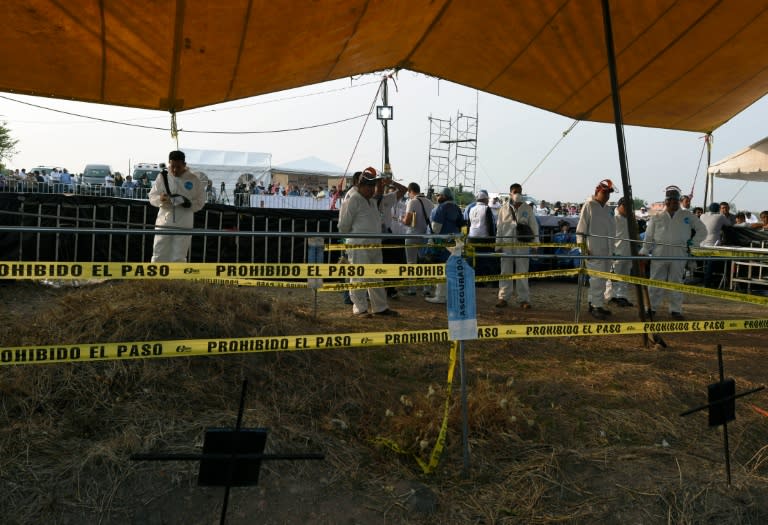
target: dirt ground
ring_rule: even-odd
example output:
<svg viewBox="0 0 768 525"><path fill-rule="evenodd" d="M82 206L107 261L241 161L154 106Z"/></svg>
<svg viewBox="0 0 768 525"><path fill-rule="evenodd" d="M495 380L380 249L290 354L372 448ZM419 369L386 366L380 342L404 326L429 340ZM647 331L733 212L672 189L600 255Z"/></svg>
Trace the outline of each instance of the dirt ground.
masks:
<svg viewBox="0 0 768 525"><path fill-rule="evenodd" d="M706 411L681 418L681 411L707 403L707 385L718 380L716 345L722 343L726 377L734 377L739 393L766 384L765 331L664 334L667 349L643 347L641 336L623 336L467 341L466 364L469 457L463 455L458 370L448 396L448 347L440 344L66 365L0 366L0 507L4 523L218 524L224 489L198 486L195 462L136 462L128 459L135 452L199 453L204 428L234 425L242 380L248 380L244 427L269 427L268 453L323 452L324 460L264 462L257 487L231 489L226 523L304 524L680 523L758 524L768 522L768 398L765 391L737 400L737 419L728 425L732 484L726 482L721 428L708 428ZM447 326L445 306L426 303L421 296L403 296L389 303L399 318L355 319L339 293L318 293L317 318L312 290L228 288L175 282L149 283L110 282L73 289L21 282L0 284L1 347L86 341L113 341L409 330ZM497 289L477 288L479 325L573 322L576 299L575 281L549 280L532 282L532 310L494 307ZM768 310L752 305L687 295L685 313L689 320L764 318ZM445 447L435 471L425 475L415 458L428 461L439 435L446 398L450 411ZM636 309L614 307L612 320L637 321ZM397 444L401 453L381 445L383 439ZM592 321L582 306L581 321Z"/></svg>

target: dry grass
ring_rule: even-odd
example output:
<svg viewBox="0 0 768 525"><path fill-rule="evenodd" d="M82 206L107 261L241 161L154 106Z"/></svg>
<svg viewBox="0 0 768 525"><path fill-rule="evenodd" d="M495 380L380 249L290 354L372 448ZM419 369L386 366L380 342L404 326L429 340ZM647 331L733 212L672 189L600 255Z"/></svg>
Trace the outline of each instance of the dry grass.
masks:
<svg viewBox="0 0 768 525"><path fill-rule="evenodd" d="M468 479L462 476L461 424L457 376L454 387L447 445L437 471L425 477L411 456L427 458L438 436L445 399L448 347L422 346L59 365L0 367L0 505L4 523L211 523L217 519L220 492L195 487L196 466L190 463L138 463L127 460L131 453L152 451L189 452L200 446L205 427L234 425L242 380L250 382L244 425L270 427L270 451L324 451L326 461L265 463L261 483L246 499L233 492L230 523L252 523L256 513L267 523L702 523L757 524L768 520L768 419L742 403L730 431L734 484L725 485L720 430L706 428L704 415L679 418L680 410L703 403L706 383L716 380L711 337L695 335L669 336L675 350L662 353L635 348L624 338L494 341L467 344L471 470ZM0 329L1 347L55 342L118 341L325 333L359 331L336 295L321 297L320 320L314 319L310 292L223 288L192 283L109 282L94 287L54 290L22 282L1 287L4 325ZM727 366L741 390L762 384L765 368L761 340L723 334L728 349ZM400 304L409 314L397 320L397 328L414 329L434 321L438 308ZM414 511L414 488L402 481L423 485L436 499L433 513ZM372 443L377 436L392 439L409 454L401 455Z"/></svg>

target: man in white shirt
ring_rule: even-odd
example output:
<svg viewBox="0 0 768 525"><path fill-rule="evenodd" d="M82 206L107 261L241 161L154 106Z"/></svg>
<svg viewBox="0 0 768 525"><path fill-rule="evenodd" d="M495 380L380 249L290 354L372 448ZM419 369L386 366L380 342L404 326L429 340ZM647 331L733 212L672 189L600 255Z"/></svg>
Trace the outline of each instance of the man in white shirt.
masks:
<svg viewBox="0 0 768 525"><path fill-rule="evenodd" d="M711 203L707 212L700 217L701 221L706 228L707 234L701 242L701 246L708 247L720 245L723 226L730 226L730 222L727 216L720 213L720 205L717 203Z"/></svg>
<svg viewBox="0 0 768 525"><path fill-rule="evenodd" d="M398 248L386 248L382 250L383 264L403 264L406 260L406 256L404 248L404 243L402 238L393 238L388 235L390 234L394 233L392 226L395 221L393 211L398 201L406 194L406 187L390 178L386 179L380 176L377 180L376 188L373 199L376 203L380 214L381 222L381 229L382 233L387 234L383 239L382 244L389 246L398 246ZM386 288L386 293L389 298L396 299L398 296L397 287L391 286Z"/></svg>
<svg viewBox="0 0 768 525"><path fill-rule="evenodd" d="M689 195L683 195L681 196L680 205L680 209L684 210L691 211L691 196Z"/></svg>
<svg viewBox="0 0 768 525"><path fill-rule="evenodd" d="M343 202L339 214L338 230L342 233L357 233L374 235L374 237L355 237L347 238L346 244L352 246L359 244L381 244L382 220L374 195L379 178L375 168L368 167L361 173L355 190L351 190ZM356 288L349 292L353 303L353 315L370 317L368 302L370 298L370 308L374 315L389 316L398 316L397 312L389 309L385 288L370 288L366 289ZM382 264L382 248L366 248L364 249L352 249L348 251L350 262L354 264ZM350 279L350 283L365 282L366 278L355 277Z"/></svg>
<svg viewBox="0 0 768 525"><path fill-rule="evenodd" d="M618 201L615 210L614 218L615 230L615 239L613 243L613 256L631 256L631 248L629 236L629 230L626 205L626 197L621 197ZM621 307L629 307L634 305L628 299L628 284L624 281L610 280L606 282L606 287L604 296L605 300ZM613 273L620 275L631 275L632 260L628 259L617 259L613 261Z"/></svg>
<svg viewBox="0 0 768 525"><path fill-rule="evenodd" d="M496 235L495 222L491 208L489 206L489 194L484 190L480 190L476 196L476 202L469 213L469 219L468 244L492 244ZM475 257L473 264L476 276L491 275L494 273L495 261L488 257ZM479 254L493 252L493 246L473 246L474 251ZM483 286L487 283L479 283L478 286Z"/></svg>
<svg viewBox="0 0 768 525"><path fill-rule="evenodd" d="M708 211L699 218L706 228L706 236L701 243L701 246L706 247L717 246L721 244L722 231L723 227L730 226L730 222L726 216L720 213L720 204L712 202L709 206ZM718 284L712 278L716 266L720 272L724 267L724 264L720 261L715 261L709 260L704 262L704 286L711 288Z"/></svg>
<svg viewBox="0 0 768 525"><path fill-rule="evenodd" d="M413 182L408 185L407 189L409 198L406 205L405 212L401 220L402 223L405 227L405 234L426 234L430 223L431 212L434 206L432 202L422 195L419 184ZM428 238L409 238L405 240L406 250L406 260L408 264L417 264L418 260L418 247L408 248L409 245L420 245L428 243ZM411 287L405 292L409 295L416 295L416 287Z"/></svg>
<svg viewBox="0 0 768 525"><path fill-rule="evenodd" d="M54 168L50 173L50 183L53 187L53 192L59 192L62 190L59 186L61 179L61 174L58 169L59 168Z"/></svg>

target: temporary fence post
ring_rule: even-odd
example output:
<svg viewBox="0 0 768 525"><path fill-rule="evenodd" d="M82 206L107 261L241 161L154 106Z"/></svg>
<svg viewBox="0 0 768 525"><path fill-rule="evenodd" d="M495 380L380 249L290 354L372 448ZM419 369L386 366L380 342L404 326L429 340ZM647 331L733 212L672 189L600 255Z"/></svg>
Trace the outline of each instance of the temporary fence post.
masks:
<svg viewBox="0 0 768 525"><path fill-rule="evenodd" d="M312 237L307 240L307 262L310 264L317 264L323 262L324 239L321 237ZM307 286L313 289L314 293L314 317L317 318L318 296L318 288L322 287L323 282L322 279L316 278L307 278Z"/></svg>
<svg viewBox="0 0 768 525"><path fill-rule="evenodd" d="M464 340L459 340L459 347L460 382L461 396L462 426L462 452L463 458L462 477L466 479L470 473L470 465L468 439L468 406L466 380L466 374L464 346Z"/></svg>

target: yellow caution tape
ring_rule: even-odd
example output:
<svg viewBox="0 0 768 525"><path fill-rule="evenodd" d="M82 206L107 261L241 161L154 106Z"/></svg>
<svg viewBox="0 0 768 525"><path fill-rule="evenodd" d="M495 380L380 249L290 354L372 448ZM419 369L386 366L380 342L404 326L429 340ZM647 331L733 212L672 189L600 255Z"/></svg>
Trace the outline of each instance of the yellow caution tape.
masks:
<svg viewBox="0 0 768 525"><path fill-rule="evenodd" d="M331 245L326 245L325 250L329 252L336 251L358 250L367 249L392 249L415 248L421 248L433 245L427 243L421 244L410 244L406 245L402 243L399 244L351 244L341 245L337 244ZM450 248L455 246L455 241L448 241L446 242L441 242L440 246Z"/></svg>
<svg viewBox="0 0 768 525"><path fill-rule="evenodd" d="M210 279L192 279L196 282L228 286L241 286L264 287L298 288L306 289L308 286L307 282L291 281L287 281L242 279L219 279L214 278Z"/></svg>
<svg viewBox="0 0 768 525"><path fill-rule="evenodd" d="M453 341L451 345L446 390L446 394L443 412L443 418L436 442L429 456L429 460L425 461L416 454L412 454L415 460L421 468L424 474L429 474L434 471L444 450L447 436L448 424L451 402L451 398L458 346L457 342ZM387 447L400 454L407 455L409 452L400 447L394 440L382 437L377 437L372 440L373 443Z"/></svg>
<svg viewBox="0 0 768 525"><path fill-rule="evenodd" d="M395 282L391 281L369 281L353 283L337 283L324 285L319 291L326 292L335 291L335 292L352 289L390 287L394 285L399 287L412 286L419 286L443 283L446 279L444 277L435 279L399 280ZM575 276L580 273L580 269L574 267L573 269L551 270L513 274L504 274L480 276L475 278L475 282L490 282L506 280L515 280L533 278L546 278L570 276Z"/></svg>
<svg viewBox="0 0 768 525"><path fill-rule="evenodd" d="M338 292L347 290L390 287L394 286L399 287L414 287L437 284L446 282L444 277L440 279L429 279L386 281L369 281L350 283L349 282L324 284L317 290L320 292Z"/></svg>
<svg viewBox="0 0 768 525"><path fill-rule="evenodd" d="M381 279L396 279L399 286L437 283L445 281L445 264L356 264L222 263L92 263L30 262L0 262L0 279L20 279L61 281L95 279L99 280L112 279L195 280L214 284L300 288L307 288L307 283L297 281L303 279L335 279L364 278L370 280L364 283L323 285L322 291L336 291L354 288L370 288L395 285L394 283L376 282ZM565 276L573 276L584 270L589 275L646 286L653 286L693 294L760 305L768 305L768 297L713 289L592 270L565 269L517 274L504 274L475 277L477 282Z"/></svg>
<svg viewBox="0 0 768 525"><path fill-rule="evenodd" d="M701 286L688 285L626 275L599 271L590 269L585 269L587 274L605 279L661 288L697 295L705 296L734 301L763 305L768 305L768 297L752 295L736 292L712 289Z"/></svg>
<svg viewBox="0 0 768 525"><path fill-rule="evenodd" d="M550 270L511 274L504 274L477 276L475 278L475 282L489 282L509 280L514 280L534 278L546 278L568 276L577 276L580 272L580 268L571 268L573 269Z"/></svg>
<svg viewBox="0 0 768 525"><path fill-rule="evenodd" d="M535 243L531 242L527 243L514 242L504 243L492 243L468 243L463 246L467 254L473 254L477 251L474 249L478 247L509 248L582 248L583 246L577 243L555 243L551 242L547 243ZM482 252L486 254L490 252Z"/></svg>
<svg viewBox="0 0 768 525"><path fill-rule="evenodd" d="M746 250L742 251L738 250L716 249L718 250L703 248L691 248L691 255L695 256L718 257L722 257L728 259L734 258L755 260L768 260L768 254L764 253L751 253Z"/></svg>
<svg viewBox="0 0 768 525"><path fill-rule="evenodd" d="M118 263L110 262L88 263L38 262L0 262L0 279L64 280L81 279L154 279L167 280L190 279L217 279L221 280L244 279L264 279L349 278L353 277L386 278L445 277L445 264L420 264L416 265L400 264L325 264L255 263Z"/></svg>
<svg viewBox="0 0 768 525"><path fill-rule="evenodd" d="M0 365L33 364L200 356L227 355L284 351L295 351L419 344L449 342L449 329L429 330L302 335L265 337L123 342L113 343L82 343L0 348ZM751 319L682 321L577 323L545 323L510 325L491 325L478 327L478 339L510 339L573 336L606 336L651 333L758 330L768 329L768 318Z"/></svg>

